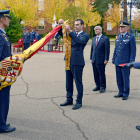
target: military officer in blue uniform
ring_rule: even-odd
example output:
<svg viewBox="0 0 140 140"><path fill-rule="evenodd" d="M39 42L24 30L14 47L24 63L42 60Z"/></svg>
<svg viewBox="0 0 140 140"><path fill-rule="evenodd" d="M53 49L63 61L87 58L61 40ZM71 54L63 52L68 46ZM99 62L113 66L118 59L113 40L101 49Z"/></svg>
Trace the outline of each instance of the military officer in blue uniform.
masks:
<svg viewBox="0 0 140 140"><path fill-rule="evenodd" d="M25 50L30 47L31 40L31 36L29 32L28 33L28 29L26 29L26 33L24 37L24 50Z"/></svg>
<svg viewBox="0 0 140 140"><path fill-rule="evenodd" d="M116 35L115 45L114 54L113 53L112 63L115 65L116 69L116 75L117 83L119 91L118 95L113 96L116 98L122 97L122 100L127 100L129 95L130 87L130 82L129 78L130 74L130 68L126 67L124 67L118 66L121 64L133 62L135 61L136 51L136 44L135 37L127 32L128 30L129 23L122 21L120 21L120 33L117 37Z"/></svg>
<svg viewBox="0 0 140 140"><path fill-rule="evenodd" d="M35 39L37 39L39 41L41 38L41 36L38 30L36 30Z"/></svg>
<svg viewBox="0 0 140 140"><path fill-rule="evenodd" d="M33 43L33 39L35 39L35 37L36 31L35 33L34 28L32 28L32 32L30 33L31 37L31 46Z"/></svg>
<svg viewBox="0 0 140 140"><path fill-rule="evenodd" d="M123 67L128 67L129 68L134 67L136 69L140 69L140 62L130 62L132 63L128 63ZM136 129L140 131L140 126L138 125L137 124Z"/></svg>
<svg viewBox="0 0 140 140"><path fill-rule="evenodd" d="M25 30L25 29L26 28L22 29L23 33L22 36L23 41L26 33Z"/></svg>
<svg viewBox="0 0 140 140"><path fill-rule="evenodd" d="M0 61L4 60L5 58L10 56L12 55L11 52L11 44L7 36L5 31L5 27L8 27L10 22L10 18L11 18L9 15L10 10L4 10L0 11ZM7 118L9 109L9 105L10 91L11 86L7 86L0 90L0 133L4 133L4 132L6 133L11 132L15 130L15 127L10 127L10 124L6 123L7 122Z"/></svg>
<svg viewBox="0 0 140 140"><path fill-rule="evenodd" d="M25 37L26 33L25 29L26 28L22 29L23 33L22 35L23 43L24 45L25 41Z"/></svg>

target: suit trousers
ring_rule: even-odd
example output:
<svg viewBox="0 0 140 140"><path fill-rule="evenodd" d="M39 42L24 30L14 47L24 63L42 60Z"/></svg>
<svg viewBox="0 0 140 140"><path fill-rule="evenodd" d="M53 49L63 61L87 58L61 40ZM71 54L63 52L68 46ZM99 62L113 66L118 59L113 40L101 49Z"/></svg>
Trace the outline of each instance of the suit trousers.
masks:
<svg viewBox="0 0 140 140"><path fill-rule="evenodd" d="M1 132L7 129L6 123L7 119L7 117L9 109L10 94L10 90L11 86L8 86L0 90L0 132Z"/></svg>
<svg viewBox="0 0 140 140"><path fill-rule="evenodd" d="M75 82L78 94L77 93L77 98L76 103L80 104L82 103L83 91L82 77L83 71L84 66L80 66L76 65L77 66L72 66L71 65L70 70L66 70L66 88L67 94L66 98L67 96L67 101L73 101L73 96L72 98L73 94L73 80L74 78Z"/></svg>
<svg viewBox="0 0 140 140"><path fill-rule="evenodd" d="M102 64L98 64L95 62L93 63L92 64L94 77L94 81L95 81L97 87L101 87L105 89L106 89L106 81L105 70L105 66L107 65Z"/></svg>
<svg viewBox="0 0 140 140"><path fill-rule="evenodd" d="M124 67L122 67L116 66L116 75L117 83L119 91L119 95L122 95L128 97L129 96L130 86L130 82L129 78L130 74L130 68Z"/></svg>

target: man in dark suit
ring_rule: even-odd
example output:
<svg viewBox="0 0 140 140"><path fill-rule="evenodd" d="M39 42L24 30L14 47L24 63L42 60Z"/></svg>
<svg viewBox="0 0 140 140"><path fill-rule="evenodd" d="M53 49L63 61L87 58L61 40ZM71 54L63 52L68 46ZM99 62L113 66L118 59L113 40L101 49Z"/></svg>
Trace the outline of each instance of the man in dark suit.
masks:
<svg viewBox="0 0 140 140"><path fill-rule="evenodd" d="M12 55L11 52L11 44L7 36L5 31L4 31L6 26L7 27L8 27L10 22L10 18L11 18L9 15L10 10L4 10L0 11L0 61L4 60L5 58L10 56ZM11 125L6 123L9 109L9 105L10 91L11 86L9 86L2 88L0 91L0 133L6 133L11 132L15 130L15 127L11 127L9 126Z"/></svg>
<svg viewBox="0 0 140 140"><path fill-rule="evenodd" d="M120 21L120 33L117 37L116 35L115 45L114 54L113 53L112 63L115 65L116 69L116 75L117 83L119 91L118 95L113 96L116 98L118 98L122 97L122 100L127 100L129 95L130 87L130 82L129 78L130 74L130 68L128 67L124 67L118 66L121 64L133 62L135 61L136 51L136 44L135 37L127 32L128 30L129 23L122 21Z"/></svg>
<svg viewBox="0 0 140 140"><path fill-rule="evenodd" d="M105 68L107 63L108 63L110 51L110 43L109 38L103 35L102 34L102 28L100 26L96 26L94 29L95 31L96 37L93 37L92 42L91 48L90 59L92 64L93 70L94 78L96 85L96 87L92 90L95 91L100 90L100 94L101 93L105 92L106 87L106 83Z"/></svg>
<svg viewBox="0 0 140 140"><path fill-rule="evenodd" d="M73 103L73 97L72 99L73 93L73 78L75 81L76 87L78 92L77 97L76 103L73 107L72 109L75 110L75 109L79 109L82 105L83 90L82 77L84 65L85 65L83 53L84 48L86 45L89 39L89 35L84 32L83 30L84 24L83 20L79 19L77 19L74 24L75 30L75 32L70 29L69 25L65 25L65 29L70 33L68 34L71 38L71 49L70 66L70 70L66 70L66 84L67 96L67 100L63 103L59 105L61 106L65 106L74 104ZM61 31L60 35L62 36L62 30L59 31Z"/></svg>

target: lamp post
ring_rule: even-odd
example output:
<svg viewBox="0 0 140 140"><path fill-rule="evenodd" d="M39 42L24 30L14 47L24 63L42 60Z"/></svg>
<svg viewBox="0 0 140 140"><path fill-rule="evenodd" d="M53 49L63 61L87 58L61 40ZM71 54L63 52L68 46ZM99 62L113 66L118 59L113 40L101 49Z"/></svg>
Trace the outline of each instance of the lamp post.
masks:
<svg viewBox="0 0 140 140"><path fill-rule="evenodd" d="M131 16L132 8L133 4L134 6L138 4L140 4L140 2L132 2L133 1L131 0L131 2L122 2L121 3L122 8L124 3L125 4L129 6L130 8L130 22L129 25L130 23L129 33L131 33ZM138 9L138 12L140 12L140 9Z"/></svg>
<svg viewBox="0 0 140 140"><path fill-rule="evenodd" d="M120 20L123 21L123 14L124 10L121 6L120 11L121 16L120 14Z"/></svg>

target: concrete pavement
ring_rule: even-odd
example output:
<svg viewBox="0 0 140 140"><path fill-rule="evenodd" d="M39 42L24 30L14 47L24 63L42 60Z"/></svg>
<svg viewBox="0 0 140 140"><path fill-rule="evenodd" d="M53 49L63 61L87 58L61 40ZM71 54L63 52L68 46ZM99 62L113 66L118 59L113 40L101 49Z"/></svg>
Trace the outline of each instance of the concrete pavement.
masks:
<svg viewBox="0 0 140 140"><path fill-rule="evenodd" d="M131 77L130 89L131 89L129 98L127 101L123 101L121 98L117 99L113 97L119 92L116 83L115 66L111 63L114 47L114 45L111 45L110 60L106 68L106 72L107 86L106 92L102 94L98 92L93 92L92 90L95 86L92 68L91 64L89 60L90 52L90 47L89 42L85 49L84 54L86 63L83 74L83 83L84 87L83 106L78 110L72 110L72 106L61 107L58 105L66 100L65 77L65 72L64 53L60 53L56 54L54 53L40 52L24 63L22 74L18 78L16 82L12 85L11 92L10 111L9 109L8 122L12 126L16 127L16 131L8 134L0 134L0 140L140 140L140 131L136 130L136 125L140 125L140 71L135 69L131 70ZM136 61L140 61L140 45L137 45L137 54ZM77 93L76 88L74 83L74 104L75 102Z"/></svg>

